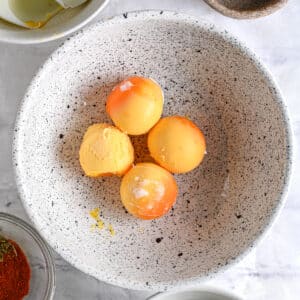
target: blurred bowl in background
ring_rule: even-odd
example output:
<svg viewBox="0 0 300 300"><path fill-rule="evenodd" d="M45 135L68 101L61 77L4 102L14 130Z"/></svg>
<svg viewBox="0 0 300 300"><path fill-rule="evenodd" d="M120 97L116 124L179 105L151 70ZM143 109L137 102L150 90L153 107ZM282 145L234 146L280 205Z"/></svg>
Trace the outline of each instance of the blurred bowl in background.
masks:
<svg viewBox="0 0 300 300"><path fill-rule="evenodd" d="M44 26L38 29L28 29L11 24L0 19L0 42L19 44L37 44L59 39L78 30L84 26L100 13L109 1L110 0L91 0L86 3L78 7L70 9L67 9L59 13L55 16Z"/></svg>
<svg viewBox="0 0 300 300"><path fill-rule="evenodd" d="M208 287L201 287L203 288L198 288L186 290L178 291L174 291L163 293L159 293L149 298L148 300L241 300L241 298L227 291L224 291L216 288Z"/></svg>
<svg viewBox="0 0 300 300"><path fill-rule="evenodd" d="M262 17L270 14L276 11L281 8L286 4L288 0L263 0L259 1L247 0L239 1L241 0L203 0L206 2L213 8L222 14L226 16L238 19L246 19Z"/></svg>

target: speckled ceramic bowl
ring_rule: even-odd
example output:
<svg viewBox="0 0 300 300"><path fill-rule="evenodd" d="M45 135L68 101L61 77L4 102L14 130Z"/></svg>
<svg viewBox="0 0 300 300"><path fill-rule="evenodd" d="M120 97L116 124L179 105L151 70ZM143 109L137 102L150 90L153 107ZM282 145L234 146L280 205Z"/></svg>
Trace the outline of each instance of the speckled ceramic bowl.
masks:
<svg viewBox="0 0 300 300"><path fill-rule="evenodd" d="M174 286L184 286L197 283L229 264L251 247L272 220L282 203L288 180L291 160L291 140L285 107L277 87L266 70L246 48L225 32L191 17L175 13L150 11L126 14L92 26L76 34L51 55L32 82L22 103L15 127L14 160L20 196L31 219L42 234L57 252L79 269L99 279L128 288L161 290ZM187 174L176 176L179 187L179 195L176 204L170 213L161 219L150 221L139 220L126 213L121 203L119 194L120 178L115 177L92 179L84 176L79 164L78 153L83 134L90 124L98 122L110 122L105 110L105 100L114 85L126 77L135 74L151 77L162 85L165 95L164 115L178 114L187 116L203 130L206 136L208 154L199 168ZM101 218L105 223L105 229L93 231L93 221L88 212L97 207L101 208ZM137 161L149 160L144 137L134 139L137 152ZM107 225L112 224L116 234L112 237Z"/></svg>
<svg viewBox="0 0 300 300"><path fill-rule="evenodd" d="M288 0L203 0L206 2L212 7L224 15L234 18L241 19L245 19L262 17L273 13L284 6Z"/></svg>
<svg viewBox="0 0 300 300"><path fill-rule="evenodd" d="M76 8L64 10L51 19L46 25L39 29L31 30L11 24L0 19L0 42L19 44L37 44L59 39L79 29L85 25L98 15L103 9L105 7L109 0L89 0L88 2Z"/></svg>

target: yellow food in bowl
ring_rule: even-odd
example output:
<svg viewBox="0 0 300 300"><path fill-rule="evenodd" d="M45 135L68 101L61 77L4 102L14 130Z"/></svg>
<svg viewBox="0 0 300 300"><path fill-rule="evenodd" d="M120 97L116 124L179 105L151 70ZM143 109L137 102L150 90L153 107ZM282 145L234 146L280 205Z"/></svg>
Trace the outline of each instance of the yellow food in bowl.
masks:
<svg viewBox="0 0 300 300"><path fill-rule="evenodd" d="M126 173L122 180L120 191L121 197L123 204L129 213L139 218L148 220L158 218L162 216L168 212L175 202L177 196L178 190L176 182L173 176L168 171L157 165L152 163L140 163L135 166Z"/></svg>
<svg viewBox="0 0 300 300"><path fill-rule="evenodd" d="M94 177L113 175L122 175L132 166L134 159L134 149L128 136L117 128L108 124L103 123L101 124L94 124L88 128L85 134L80 148L79 157L81 166L87 176Z"/></svg>
<svg viewBox="0 0 300 300"><path fill-rule="evenodd" d="M191 121L186 118L179 116L172 116L161 119L151 130L148 136L148 147L151 155L157 163L168 170L173 173L185 173L190 171L197 167L200 164L204 157L206 149L205 137L199 128Z"/></svg>
<svg viewBox="0 0 300 300"><path fill-rule="evenodd" d="M162 113L164 99L162 89L156 82L151 79L139 77L130 77L117 85L112 91L107 99L106 108L109 115L116 126L126 133L132 135L141 135L147 133L157 122L160 118Z"/></svg>

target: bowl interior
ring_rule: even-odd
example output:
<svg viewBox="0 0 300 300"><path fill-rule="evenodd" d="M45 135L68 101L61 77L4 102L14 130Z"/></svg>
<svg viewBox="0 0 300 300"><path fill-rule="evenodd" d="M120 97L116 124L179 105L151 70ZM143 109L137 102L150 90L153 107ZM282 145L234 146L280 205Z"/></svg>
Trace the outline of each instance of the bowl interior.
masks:
<svg viewBox="0 0 300 300"><path fill-rule="evenodd" d="M53 296L55 287L54 278L54 265L48 248L36 232L36 231L23 221L11 216L7 216L6 214L0 214L0 235L13 240L19 245L24 252L28 260L31 269L30 290L28 296L24 299L32 299L51 300Z"/></svg>
<svg viewBox="0 0 300 300"><path fill-rule="evenodd" d="M15 43L25 44L30 43L41 43L46 41L58 39L74 31L90 20L95 14L101 10L108 1L109 0L91 0L79 7L65 10L59 13L50 20L44 27L35 30L31 30L17 26L11 24L0 19L0 41Z"/></svg>
<svg viewBox="0 0 300 300"><path fill-rule="evenodd" d="M248 248L263 230L278 206L287 176L289 157L289 139L285 117L280 99L268 77L253 58L239 46L238 42L210 26L178 14L153 12L130 14L91 27L72 39L56 51L43 67L33 82L22 106L16 128L15 155L18 181L22 199L33 221L55 249L78 268L100 279L126 287L159 289L201 278L227 264ZM152 221L138 220L126 213L122 206L119 194L120 178L114 177L94 179L84 177L78 161L78 151L84 132L90 124L100 122L111 122L105 112L105 99L115 84L126 77L134 74L143 75L154 79L162 85L165 95L164 115L181 115L189 117L204 131L207 142L207 154L201 166L188 174L175 176L179 186L179 197L173 210L163 218ZM107 229L93 231L89 228L94 222L89 216L89 210L100 207L104 224L111 224L117 233L112 237ZM145 144L146 136L134 138L138 161L150 160Z"/></svg>

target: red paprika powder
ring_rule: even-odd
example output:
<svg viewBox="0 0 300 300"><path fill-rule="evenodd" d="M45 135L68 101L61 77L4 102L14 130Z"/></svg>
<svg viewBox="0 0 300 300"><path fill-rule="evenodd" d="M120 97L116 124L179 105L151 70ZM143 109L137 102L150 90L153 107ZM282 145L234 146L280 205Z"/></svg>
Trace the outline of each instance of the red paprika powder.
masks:
<svg viewBox="0 0 300 300"><path fill-rule="evenodd" d="M22 300L29 292L29 284L31 273L30 267L27 259L24 253L17 243L11 240L8 240L0 236L0 300Z"/></svg>

